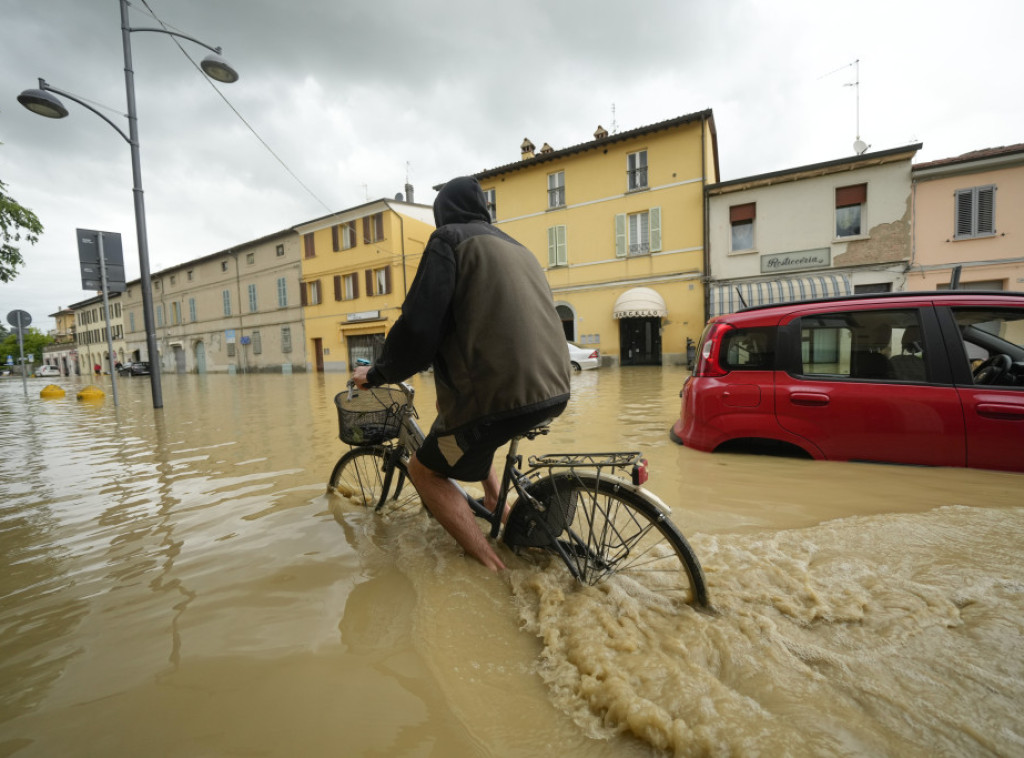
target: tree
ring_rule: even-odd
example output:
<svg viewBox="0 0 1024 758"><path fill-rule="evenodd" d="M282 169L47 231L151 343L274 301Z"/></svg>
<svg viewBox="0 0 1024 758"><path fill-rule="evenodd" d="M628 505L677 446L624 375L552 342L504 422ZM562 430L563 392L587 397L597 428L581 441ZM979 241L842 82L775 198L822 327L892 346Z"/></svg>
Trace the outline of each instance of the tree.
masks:
<svg viewBox="0 0 1024 758"><path fill-rule="evenodd" d="M53 338L34 327L29 327L23 330L23 344L25 356L32 354L34 358L34 363L38 364L42 362L43 347L53 343ZM12 329L8 336L0 342L0 361L6 361L6 356L12 355L16 364L19 359L19 351L17 329Z"/></svg>
<svg viewBox="0 0 1024 758"><path fill-rule="evenodd" d="M6 193L6 185L0 180L0 282L8 282L13 280L17 274L17 268L25 262L17 244L23 240L29 244L37 244L39 235L43 232L43 226L33 212L22 206Z"/></svg>

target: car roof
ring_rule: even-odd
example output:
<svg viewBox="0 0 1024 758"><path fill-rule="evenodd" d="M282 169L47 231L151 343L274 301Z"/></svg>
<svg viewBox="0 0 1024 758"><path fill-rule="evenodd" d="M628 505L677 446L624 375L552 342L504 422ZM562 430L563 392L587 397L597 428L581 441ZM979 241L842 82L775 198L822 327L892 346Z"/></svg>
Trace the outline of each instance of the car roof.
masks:
<svg viewBox="0 0 1024 758"><path fill-rule="evenodd" d="M920 301L952 303L958 300L982 301L991 304L1012 304L1024 307L1024 292L989 290L935 290L931 291L915 291L859 294L819 298L781 303L772 303L750 306L735 312L714 317L709 321L719 321L749 314L751 318L757 320L761 316L769 318L809 306L842 304L846 303L855 304L859 307L898 307L912 301Z"/></svg>

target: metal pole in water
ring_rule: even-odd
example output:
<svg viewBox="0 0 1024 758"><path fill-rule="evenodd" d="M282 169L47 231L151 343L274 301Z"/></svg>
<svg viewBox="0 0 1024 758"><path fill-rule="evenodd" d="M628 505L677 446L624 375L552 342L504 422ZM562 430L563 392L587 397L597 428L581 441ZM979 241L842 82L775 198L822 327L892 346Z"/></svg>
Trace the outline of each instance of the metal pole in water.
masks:
<svg viewBox="0 0 1024 758"><path fill-rule="evenodd" d="M114 353L113 349L107 281L103 239L103 232L98 232L98 247L101 277L102 294L104 307L108 349L108 362L112 385L112 393L114 405L118 407L118 398L114 362Z"/></svg>

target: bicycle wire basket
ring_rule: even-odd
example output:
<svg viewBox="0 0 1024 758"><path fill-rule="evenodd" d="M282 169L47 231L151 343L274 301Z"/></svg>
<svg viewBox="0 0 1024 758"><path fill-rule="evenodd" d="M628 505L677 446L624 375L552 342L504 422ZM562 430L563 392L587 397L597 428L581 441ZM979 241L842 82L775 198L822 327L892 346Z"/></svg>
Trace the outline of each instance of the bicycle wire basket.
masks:
<svg viewBox="0 0 1024 758"><path fill-rule="evenodd" d="M397 437L401 429L402 417L407 401L402 389L387 387L375 387L364 390L354 390L349 398L349 391L339 392L335 397L339 418L339 437L345 443L356 446L375 445Z"/></svg>

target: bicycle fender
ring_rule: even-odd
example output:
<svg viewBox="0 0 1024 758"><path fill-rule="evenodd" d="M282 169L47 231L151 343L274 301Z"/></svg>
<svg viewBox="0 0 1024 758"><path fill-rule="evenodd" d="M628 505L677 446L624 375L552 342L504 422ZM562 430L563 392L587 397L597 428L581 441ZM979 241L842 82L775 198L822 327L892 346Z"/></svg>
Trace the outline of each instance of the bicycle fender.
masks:
<svg viewBox="0 0 1024 758"><path fill-rule="evenodd" d="M635 493L648 500L666 517L670 517L671 513L671 508L659 497L642 485L634 485L630 480L617 476L602 474L601 478L605 480L613 481L617 486Z"/></svg>

